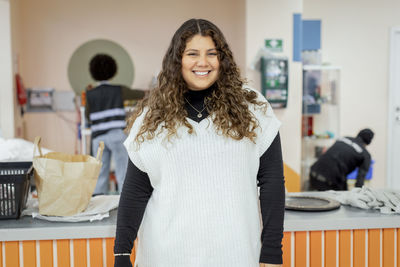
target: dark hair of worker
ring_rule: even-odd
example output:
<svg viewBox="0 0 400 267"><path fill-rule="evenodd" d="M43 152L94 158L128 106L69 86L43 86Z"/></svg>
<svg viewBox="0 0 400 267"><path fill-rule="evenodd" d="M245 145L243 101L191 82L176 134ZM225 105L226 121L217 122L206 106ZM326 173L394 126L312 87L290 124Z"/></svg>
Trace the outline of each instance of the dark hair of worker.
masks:
<svg viewBox="0 0 400 267"><path fill-rule="evenodd" d="M106 54L96 54L91 60L89 65L90 73L94 80L99 81L105 81L110 79L114 77L117 72L117 64L115 60L110 56Z"/></svg>
<svg viewBox="0 0 400 267"><path fill-rule="evenodd" d="M363 142L367 145L369 145L371 142L374 136L374 132L371 129L367 128L362 130L358 133L357 137L360 137Z"/></svg>

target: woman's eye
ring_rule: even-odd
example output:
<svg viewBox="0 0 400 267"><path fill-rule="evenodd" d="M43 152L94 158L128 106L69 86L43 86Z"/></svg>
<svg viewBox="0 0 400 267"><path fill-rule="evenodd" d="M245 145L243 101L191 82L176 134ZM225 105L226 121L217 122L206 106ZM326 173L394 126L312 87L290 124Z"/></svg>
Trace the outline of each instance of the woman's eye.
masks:
<svg viewBox="0 0 400 267"><path fill-rule="evenodd" d="M208 54L211 56L217 56L217 53L215 52L213 52Z"/></svg>
<svg viewBox="0 0 400 267"><path fill-rule="evenodd" d="M196 56L198 54L194 53L189 53L186 55L191 56Z"/></svg>

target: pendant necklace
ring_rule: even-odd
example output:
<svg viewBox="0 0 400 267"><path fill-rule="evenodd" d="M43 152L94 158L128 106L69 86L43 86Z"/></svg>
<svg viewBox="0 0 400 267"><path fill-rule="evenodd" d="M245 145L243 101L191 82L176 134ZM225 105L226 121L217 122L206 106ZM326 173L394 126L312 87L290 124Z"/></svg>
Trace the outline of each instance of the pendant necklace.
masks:
<svg viewBox="0 0 400 267"><path fill-rule="evenodd" d="M201 110L196 109L185 97L186 102L196 111L198 112L197 116L198 118L202 118L203 114L202 116L202 112L206 109L206 107L205 105L203 100L203 109Z"/></svg>

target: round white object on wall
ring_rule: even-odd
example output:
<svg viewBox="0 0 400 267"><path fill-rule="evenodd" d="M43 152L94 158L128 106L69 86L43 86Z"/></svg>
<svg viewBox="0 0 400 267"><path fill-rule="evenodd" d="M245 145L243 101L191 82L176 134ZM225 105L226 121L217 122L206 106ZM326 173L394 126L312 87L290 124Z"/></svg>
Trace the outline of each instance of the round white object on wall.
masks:
<svg viewBox="0 0 400 267"><path fill-rule="evenodd" d="M68 78L71 86L77 95L81 95L81 92L90 84L95 85L96 81L91 76L89 70L89 64L91 59L97 54L107 54L114 58L117 64L117 74L110 81L112 84L123 85L127 87L132 87L134 76L134 67L131 58L126 50L118 44L112 41L104 39L96 39L87 42L78 47L74 52L70 59L68 66Z"/></svg>

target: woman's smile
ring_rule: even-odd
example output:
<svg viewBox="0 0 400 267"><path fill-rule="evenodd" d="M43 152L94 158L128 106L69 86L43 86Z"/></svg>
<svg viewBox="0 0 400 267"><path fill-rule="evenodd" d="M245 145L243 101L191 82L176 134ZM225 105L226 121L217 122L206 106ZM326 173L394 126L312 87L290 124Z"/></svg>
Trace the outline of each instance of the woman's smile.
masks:
<svg viewBox="0 0 400 267"><path fill-rule="evenodd" d="M211 71L192 71L198 76L204 76L208 75Z"/></svg>

